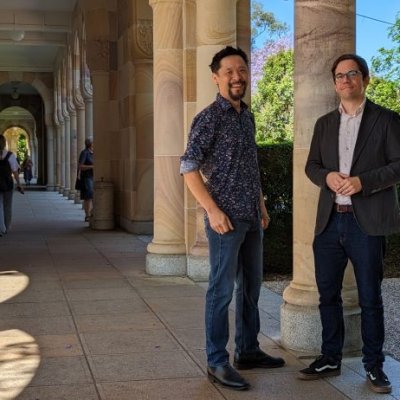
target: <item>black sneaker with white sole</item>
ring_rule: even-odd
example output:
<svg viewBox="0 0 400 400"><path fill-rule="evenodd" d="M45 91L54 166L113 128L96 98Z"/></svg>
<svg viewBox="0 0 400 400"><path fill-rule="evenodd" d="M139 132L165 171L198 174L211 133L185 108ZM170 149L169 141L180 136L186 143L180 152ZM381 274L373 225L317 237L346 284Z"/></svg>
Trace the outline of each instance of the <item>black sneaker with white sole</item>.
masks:
<svg viewBox="0 0 400 400"><path fill-rule="evenodd" d="M341 374L341 362L336 360L331 357L323 355L320 355L315 361L311 363L309 367L299 371L298 378L304 380L315 380L324 378L328 377L337 376Z"/></svg>
<svg viewBox="0 0 400 400"><path fill-rule="evenodd" d="M371 369L367 371L367 383L371 390L377 393L391 393L392 389L390 381L386 375L383 371L382 367L376 366Z"/></svg>

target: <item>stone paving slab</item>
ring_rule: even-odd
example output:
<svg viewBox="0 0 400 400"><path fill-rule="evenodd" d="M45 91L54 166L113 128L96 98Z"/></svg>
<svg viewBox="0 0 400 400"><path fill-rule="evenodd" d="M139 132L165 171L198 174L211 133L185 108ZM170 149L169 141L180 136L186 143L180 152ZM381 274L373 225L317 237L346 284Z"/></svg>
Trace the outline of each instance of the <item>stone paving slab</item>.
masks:
<svg viewBox="0 0 400 400"><path fill-rule="evenodd" d="M170 352L147 352L113 355L87 356L95 379L98 383L109 382L138 381L141 380L157 380L173 378L183 378L202 377L204 376L200 369L190 357L183 351L174 351Z"/></svg>
<svg viewBox="0 0 400 400"><path fill-rule="evenodd" d="M78 385L74 384L72 385L57 385L37 387L17 388L13 388L8 395L0 391L0 398L3 400L11 400L15 399L22 400L99 400L98 394L94 384Z"/></svg>
<svg viewBox="0 0 400 400"><path fill-rule="evenodd" d="M87 301L89 300L71 301L70 304L71 308L74 315L90 315L117 314L128 314L134 312L142 312L149 311L149 308L143 300L130 298L126 299L108 300L99 300Z"/></svg>
<svg viewBox="0 0 400 400"><path fill-rule="evenodd" d="M150 311L146 312L138 311L140 312L125 314L119 314L81 315L75 316L77 328L81 333L105 332L107 331L112 332L136 330L165 329L165 328L157 317Z"/></svg>
<svg viewBox="0 0 400 400"><path fill-rule="evenodd" d="M202 377L197 379L189 378L174 379L151 381L129 382L102 384L99 385L99 391L103 400L148 400L152 399L163 400L171 399L175 400L222 400L226 398L212 385Z"/></svg>
<svg viewBox="0 0 400 400"><path fill-rule="evenodd" d="M28 332L32 335L62 335L74 333L76 332L73 320L71 316L66 316L44 317L41 316L37 317L20 317L4 318L0 319L0 334L1 336L1 331L11 329L9 328L23 330Z"/></svg>
<svg viewBox="0 0 400 400"><path fill-rule="evenodd" d="M143 330L121 331L117 334L113 331L102 332L98 333L89 333L81 334L82 342L87 354L94 355L108 355L137 353L160 352L173 352L181 350L179 345L175 339L171 336L165 328L157 330Z"/></svg>
<svg viewBox="0 0 400 400"><path fill-rule="evenodd" d="M70 315L70 311L67 304L64 302L43 302L39 303L0 303L0 314L2 318L13 317L53 317L66 316Z"/></svg>

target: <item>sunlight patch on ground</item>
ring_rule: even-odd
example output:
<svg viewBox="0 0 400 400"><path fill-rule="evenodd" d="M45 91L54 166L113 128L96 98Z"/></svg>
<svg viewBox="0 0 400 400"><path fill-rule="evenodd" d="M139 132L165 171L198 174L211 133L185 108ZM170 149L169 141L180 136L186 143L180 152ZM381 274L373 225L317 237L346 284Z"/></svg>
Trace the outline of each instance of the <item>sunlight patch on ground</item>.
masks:
<svg viewBox="0 0 400 400"><path fill-rule="evenodd" d="M15 329L10 330L0 331L0 399L5 400L9 400L16 399L19 394L29 385L36 373L40 363L40 356L39 347L34 338L25 332Z"/></svg>
<svg viewBox="0 0 400 400"><path fill-rule="evenodd" d="M13 270L7 271L0 271L0 288L2 288L0 292L0 303L4 302L16 296L22 292L28 287L29 283L29 277L23 273Z"/></svg>

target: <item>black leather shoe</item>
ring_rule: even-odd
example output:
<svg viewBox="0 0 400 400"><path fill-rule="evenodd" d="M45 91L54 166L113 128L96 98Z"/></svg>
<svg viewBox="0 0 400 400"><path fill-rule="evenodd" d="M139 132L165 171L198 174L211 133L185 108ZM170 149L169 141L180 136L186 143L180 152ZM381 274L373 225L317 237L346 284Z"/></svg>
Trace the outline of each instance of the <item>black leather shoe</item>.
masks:
<svg viewBox="0 0 400 400"><path fill-rule="evenodd" d="M284 359L277 357L273 357L267 354L261 350L258 350L257 352L249 354L240 354L242 355L235 354L234 358L234 362L233 364L237 369L242 370L256 368L276 368L283 367L285 363Z"/></svg>
<svg viewBox="0 0 400 400"><path fill-rule="evenodd" d="M250 384L242 378L238 372L229 364L221 366L213 367L207 367L208 379L212 382L216 382L222 385L227 388L235 390L247 390L250 386Z"/></svg>

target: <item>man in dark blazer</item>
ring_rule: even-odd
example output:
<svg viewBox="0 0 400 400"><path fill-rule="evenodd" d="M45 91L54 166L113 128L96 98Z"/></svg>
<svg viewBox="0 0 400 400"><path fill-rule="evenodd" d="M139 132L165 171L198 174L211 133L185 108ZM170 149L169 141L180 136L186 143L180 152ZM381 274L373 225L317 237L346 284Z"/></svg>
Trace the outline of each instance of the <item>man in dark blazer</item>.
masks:
<svg viewBox="0 0 400 400"><path fill-rule="evenodd" d="M322 326L322 340L321 355L308 367L299 372L299 379L311 380L340 374L344 333L344 325L341 292L344 273L349 258L354 267L361 310L361 331L363 343L363 360L369 386L376 393L391 393L391 385L383 370L384 317L381 290L386 235L400 230L400 211L396 193L396 184L400 182L400 118L398 114L373 103L366 98L365 91L369 81L369 69L364 59L354 54L344 54L333 63L332 72L336 92L340 100L339 108L319 118L316 123L305 171L310 180L320 187L320 193L313 246L316 280L320 298L320 314Z"/></svg>

